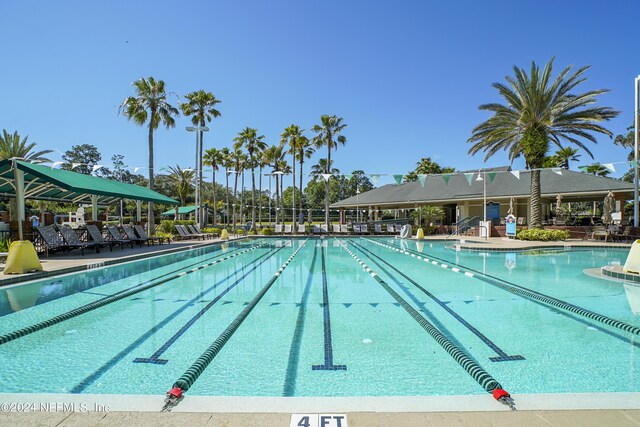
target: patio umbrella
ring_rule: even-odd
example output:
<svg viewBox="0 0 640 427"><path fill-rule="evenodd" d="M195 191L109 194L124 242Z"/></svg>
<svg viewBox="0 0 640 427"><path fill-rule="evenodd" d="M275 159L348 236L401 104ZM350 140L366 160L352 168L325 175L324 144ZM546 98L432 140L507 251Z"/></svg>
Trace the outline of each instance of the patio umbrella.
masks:
<svg viewBox="0 0 640 427"><path fill-rule="evenodd" d="M604 200L603 215L603 223L608 224L612 223L612 213L615 208L615 203L613 193L609 192Z"/></svg>

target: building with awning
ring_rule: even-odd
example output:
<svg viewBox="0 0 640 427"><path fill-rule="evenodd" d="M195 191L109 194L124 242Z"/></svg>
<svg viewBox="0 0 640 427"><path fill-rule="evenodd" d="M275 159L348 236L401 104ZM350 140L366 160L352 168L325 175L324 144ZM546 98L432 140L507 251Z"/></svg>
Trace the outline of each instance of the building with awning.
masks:
<svg viewBox="0 0 640 427"><path fill-rule="evenodd" d="M25 199L50 201L79 204L90 204L92 208L93 221L97 221L97 209L99 205L107 205L121 199L136 201L138 208L138 220L140 220L141 203L145 201L164 204L177 205L179 202L145 187L54 168L38 164L33 164L21 160L9 159L0 161L0 196L4 197L17 198L18 215L24 221L24 203Z"/></svg>
<svg viewBox="0 0 640 427"><path fill-rule="evenodd" d="M197 206L182 206L178 208L178 215L189 215L195 213ZM175 212L175 207L171 209L161 213L161 216L171 217L175 216L176 210Z"/></svg>
<svg viewBox="0 0 640 427"><path fill-rule="evenodd" d="M358 210L368 212L371 220L378 220L381 210L399 210L402 216L406 216L407 212L420 206L432 205L442 207L445 213L444 224L452 224L458 219L475 216L482 218L486 201L488 219L505 217L513 199L514 215L530 221L530 205L531 171L512 171L509 166L498 168L438 175L430 175L423 177L424 183L419 181L385 185L334 203L330 207L341 211L341 218L345 218L345 210ZM542 218L550 218L552 214L552 204L556 203L559 194L564 204L581 201L602 202L609 192L613 193L617 212L622 211L625 200L633 200L633 184L621 180L558 168L540 170Z"/></svg>

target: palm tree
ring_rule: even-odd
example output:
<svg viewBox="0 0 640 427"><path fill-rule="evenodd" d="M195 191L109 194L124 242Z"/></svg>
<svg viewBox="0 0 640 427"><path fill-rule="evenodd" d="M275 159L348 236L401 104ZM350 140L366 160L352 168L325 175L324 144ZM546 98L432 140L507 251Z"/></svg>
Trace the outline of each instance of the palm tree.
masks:
<svg viewBox="0 0 640 427"><path fill-rule="evenodd" d="M264 159L264 150L259 151L261 152L256 153L255 159L258 167L259 167L259 212L258 216L259 216L258 222L262 228L262 203L263 199L262 184L262 173L263 169L266 165Z"/></svg>
<svg viewBox="0 0 640 427"><path fill-rule="evenodd" d="M584 168L586 173L598 176L606 177L606 176L610 175L611 171L603 166L603 165L599 163L596 163L589 165Z"/></svg>
<svg viewBox="0 0 640 427"><path fill-rule="evenodd" d="M222 101L216 99L214 94L200 90L189 93L184 97L188 99L188 102L182 103L180 107L185 116L191 116L191 120L193 124L201 128L205 126L206 122L211 122L212 118L221 117L220 113L214 106ZM195 167L198 169L198 194L202 195L202 186L203 146L203 137L204 131L200 129L199 134L200 140L198 149L195 154L199 160ZM203 214L196 215L199 219L201 228L203 225ZM198 212L202 212L201 207L197 206ZM202 205L202 200L199 204Z"/></svg>
<svg viewBox="0 0 640 427"><path fill-rule="evenodd" d="M330 173L329 168L332 163L331 160L331 148L337 148L338 144L344 145L346 142L346 138L342 135L338 135L347 125L342 123L343 119L336 116L323 115L321 118L321 123L313 126L312 131L317 134L313 140L316 147L319 148L323 146L327 146L327 168L324 173ZM325 196L325 224L329 224L329 181L326 179Z"/></svg>
<svg viewBox="0 0 640 427"><path fill-rule="evenodd" d="M238 174L243 173L244 171L244 166L246 163L246 156L241 149L235 149L231 154L230 158L231 160L231 164L234 169L235 175L234 185L233 200L234 200L232 212L232 217L233 231L236 227L236 207L238 199L237 198L237 194Z"/></svg>
<svg viewBox="0 0 640 427"><path fill-rule="evenodd" d="M230 214L229 196L229 176L230 172L228 168L233 167L233 161L232 157L231 152L228 147L224 147L221 151L221 156L222 160L221 164L225 167L226 185L225 197L226 199L225 207L226 221L226 227L229 228L230 223L230 219L229 212Z"/></svg>
<svg viewBox="0 0 640 427"><path fill-rule="evenodd" d="M271 173L275 175L276 197L275 196L276 212L276 224L278 224L278 217L277 213L279 208L279 181L282 170L282 162L284 159L285 154L282 145L272 145L265 149L263 153L265 166L266 165L273 167L272 171Z"/></svg>
<svg viewBox="0 0 640 427"><path fill-rule="evenodd" d="M302 212L303 206L303 199L302 195L303 193L302 189L303 185L303 170L304 158L309 159L313 154L315 150L310 141L307 137L303 136L298 141L298 150L296 156L298 160L300 165L299 180L299 185L301 197L299 203L300 208L300 212Z"/></svg>
<svg viewBox="0 0 640 427"><path fill-rule="evenodd" d="M158 128L160 124L164 124L167 129L174 127L175 123L174 116L179 116L179 111L167 102L167 95L164 81L150 78L142 78L132 83L134 90L136 96L130 96L124 99L119 108L119 112L121 113L129 120L140 126L147 124L149 129L148 136L149 160L149 188L154 190L154 173L153 138L154 130ZM148 228L149 234L154 234L155 230L153 202L148 202Z"/></svg>
<svg viewBox="0 0 640 427"><path fill-rule="evenodd" d="M543 167L547 168L560 167L567 169L569 169L569 161L578 161L581 156L578 152L579 150L575 148L569 147L565 147L556 151L555 155L548 157L546 157L544 162Z"/></svg>
<svg viewBox="0 0 640 427"><path fill-rule="evenodd" d="M218 171L220 166L224 164L224 154L222 151L215 148L210 148L205 151L203 158L203 163L204 165L212 167L213 171L212 177L213 193L214 226L216 224L217 218L217 211L216 188L216 171Z"/></svg>
<svg viewBox="0 0 640 427"><path fill-rule="evenodd" d="M191 194L193 189L192 186L196 173L194 170L188 169L182 169L178 164L174 167L171 166L168 168L171 173L168 177L169 180L174 186L182 207L186 205L186 200ZM177 216L178 209L176 208L176 220Z"/></svg>
<svg viewBox="0 0 640 427"><path fill-rule="evenodd" d="M416 168L405 175L405 181L417 181L419 175L450 173L455 171L455 169L450 167L443 167L429 157L421 158L421 160L416 163Z"/></svg>
<svg viewBox="0 0 640 427"><path fill-rule="evenodd" d="M319 159L318 164L312 165L311 169L311 173L314 181L320 179L321 175L325 173L329 169L329 173L333 175L340 175L340 170L336 168L331 167L327 168L327 158ZM334 163L331 161L331 165Z"/></svg>
<svg viewBox="0 0 640 427"><path fill-rule="evenodd" d="M293 204L292 213L293 223L296 224L296 217L295 194L296 189L295 176L295 170L296 156L299 151L300 142L304 136L304 129L300 129L298 125L292 124L287 127L281 135L281 144L286 146L288 143L288 153L292 155L292 171L293 193L292 206Z"/></svg>
<svg viewBox="0 0 640 427"><path fill-rule="evenodd" d="M3 133L0 137L0 160L16 158L34 163L52 162L45 156L52 152L52 150L45 150L34 152L37 143L35 142L28 143L28 136L21 138L17 131L12 134L8 133L6 129L3 129Z"/></svg>
<svg viewBox="0 0 640 427"><path fill-rule="evenodd" d="M251 169L252 183L252 229L255 230L255 225L256 221L255 214L255 177L254 172L256 164L255 159L256 154L265 149L267 145L264 141L264 135L257 136L257 129L246 127L248 128L243 129L234 140L235 141L234 148L237 150L243 148L245 148L249 156L249 165Z"/></svg>
<svg viewBox="0 0 640 427"><path fill-rule="evenodd" d="M425 223L429 226L435 221L442 219L444 216L444 211L441 207L430 205L424 205L426 206L421 206L415 209L410 215L412 219L416 220L418 227L422 227L422 224Z"/></svg>
<svg viewBox="0 0 640 427"><path fill-rule="evenodd" d="M469 151L470 155L482 151L486 153L485 160L501 150L508 151L510 161L523 156L531 173L531 227L541 229L540 180L540 171L551 142L562 149L560 142L564 140L576 145L593 157L581 139L595 143L594 132L612 136L611 132L597 123L616 117L619 113L608 107L591 107L598 95L609 92L605 89L592 90L578 95L569 92L587 79L583 76L589 67L582 67L570 75L571 66L567 67L553 80L551 79L553 59L541 70L533 61L529 75L525 70L514 66L515 77L506 76L507 84L497 83L492 84L506 100L506 105L495 103L482 105L478 108L494 113L491 118L475 127L468 141L474 144Z"/></svg>

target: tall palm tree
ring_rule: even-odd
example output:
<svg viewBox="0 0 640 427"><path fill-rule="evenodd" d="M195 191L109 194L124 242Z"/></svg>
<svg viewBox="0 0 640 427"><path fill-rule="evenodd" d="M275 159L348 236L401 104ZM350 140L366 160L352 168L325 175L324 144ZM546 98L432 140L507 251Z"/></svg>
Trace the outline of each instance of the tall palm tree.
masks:
<svg viewBox="0 0 640 427"><path fill-rule="evenodd" d="M170 175L168 175L169 182L173 183L177 195L180 200L182 206L186 206L186 199L192 194L193 188L193 182L196 175L196 171L189 169L182 169L178 164L175 167L169 166ZM176 220L177 218L177 208L176 210Z"/></svg>
<svg viewBox="0 0 640 427"><path fill-rule="evenodd" d="M610 175L611 171L599 163L596 163L589 165L585 168L585 172L593 175L605 177L609 175Z"/></svg>
<svg viewBox="0 0 640 427"><path fill-rule="evenodd" d="M248 128L243 129L234 140L235 142L234 147L236 150L245 148L249 156L249 165L251 169L252 185L252 229L255 230L255 225L256 221L255 214L256 213L255 208L256 204L255 199L255 175L254 173L256 164L255 159L256 153L260 152L268 146L264 141L264 135L257 136L257 129L246 127Z"/></svg>
<svg viewBox="0 0 640 427"><path fill-rule="evenodd" d="M315 150L311 142L307 137L303 136L298 141L298 150L296 154L296 157L299 162L300 166L299 177L299 185L301 197L299 203L300 208L300 212L302 212L303 206L303 196L302 198L303 190L302 191L303 183L303 166L305 158L308 159L312 156Z"/></svg>
<svg viewBox="0 0 640 427"><path fill-rule="evenodd" d="M238 199L237 195L238 175L244 172L244 166L246 163L246 156L244 152L240 149L236 149L231 152L231 159L235 174L234 185L233 200L234 200L232 212L232 220L233 228L235 231L236 225L236 207Z"/></svg>
<svg viewBox="0 0 640 427"><path fill-rule="evenodd" d="M38 143L34 142L28 143L28 136L21 138L17 131L12 134L8 133L6 129L3 129L3 133L0 137L0 160L16 158L34 163L52 162L45 156L52 152L52 150L33 151Z"/></svg>
<svg viewBox="0 0 640 427"><path fill-rule="evenodd" d="M576 145L593 157L582 140L597 142L592 133L601 133L612 137L611 132L597 123L616 117L619 113L608 107L591 107L598 95L609 92L605 89L592 90L581 94L569 93L586 79L583 74L590 68L585 66L570 74L571 66L565 68L552 80L553 59L541 70L533 61L529 74L525 70L514 66L515 77L506 76L507 84L496 83L492 84L507 101L506 105L496 103L481 105L479 109L492 112L493 116L473 129L473 133L467 142L474 143L468 153L473 154L482 151L486 153L485 160L500 150L508 151L510 161L523 156L531 173L531 227L541 229L540 180L540 170L551 143L560 148L563 140Z"/></svg>
<svg viewBox="0 0 640 427"><path fill-rule="evenodd" d="M233 161L232 157L231 152L228 147L224 147L221 151L221 156L222 160L221 164L225 167L225 175L226 179L225 196L226 201L225 204L226 226L228 229L230 224L230 220L229 189L229 180L230 168L233 167Z"/></svg>
<svg viewBox="0 0 640 427"><path fill-rule="evenodd" d="M279 182L281 174L278 172L282 172L282 164L285 155L284 150L282 145L272 145L265 149L263 153L265 166L267 165L273 168L271 173L275 176L276 195L275 199L276 211L276 224L280 223L278 222L278 211L280 206L279 201L279 188L280 190Z"/></svg>
<svg viewBox="0 0 640 427"><path fill-rule="evenodd" d="M213 194L214 225L216 224L217 218L217 211L216 188L216 171L218 171L220 166L224 164L224 154L222 151L215 148L210 148L205 151L203 158L203 163L204 165L212 167L213 172L212 176Z"/></svg>
<svg viewBox="0 0 640 427"><path fill-rule="evenodd" d="M293 204L292 213L293 223L296 224L296 217L295 194L296 189L295 176L295 171L296 155L298 152L301 139L304 138L304 129L300 129L298 125L292 124L287 127L281 135L281 144L288 145L288 153L292 155L292 171L293 193L292 206Z"/></svg>
<svg viewBox="0 0 640 427"><path fill-rule="evenodd" d="M343 118L339 118L335 115L321 115L321 123L313 126L312 131L317 134L313 140L316 147L320 148L326 145L327 149L327 170L323 173L330 173L329 168L331 164L331 148L337 148L338 144L344 145L346 142L346 137L338 134L348 125L342 123ZM330 189L329 184L329 180L326 180L325 195L325 223L329 225L329 193Z"/></svg>
<svg viewBox="0 0 640 427"><path fill-rule="evenodd" d="M124 99L119 108L119 112L121 113L129 120L140 126L147 124L148 128L149 170L149 188L154 190L154 171L153 138L155 130L162 124L168 129L176 126L174 116L178 116L179 112L177 108L168 103L164 80L156 80L152 77L147 78L142 78L132 83L134 88L135 96L130 96ZM148 202L148 228L149 234L154 234L155 228L153 202Z"/></svg>
<svg viewBox="0 0 640 427"><path fill-rule="evenodd" d="M214 106L222 101L216 99L214 94L200 90L188 93L185 97L188 101L179 105L185 116L191 116L191 120L194 125L202 127L205 126L206 122L211 122L212 118L221 117L220 112ZM199 146L196 153L198 160L196 167L198 170L198 194L202 195L202 186L203 146L203 138L204 132L200 129L199 136ZM198 215L201 228L203 225L203 214ZM202 212L201 206L197 207L199 212ZM202 205L202 200L199 204Z"/></svg>

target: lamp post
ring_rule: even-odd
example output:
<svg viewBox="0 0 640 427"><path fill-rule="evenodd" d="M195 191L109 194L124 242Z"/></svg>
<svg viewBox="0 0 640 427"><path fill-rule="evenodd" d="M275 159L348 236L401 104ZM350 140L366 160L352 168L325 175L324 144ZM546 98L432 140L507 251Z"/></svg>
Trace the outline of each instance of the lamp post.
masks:
<svg viewBox="0 0 640 427"><path fill-rule="evenodd" d="M635 97L634 101L635 105L634 128L634 159L635 163L634 170L634 227L638 227L639 216L638 197L639 199L638 166L638 158L639 130L638 115L640 107L639 92L640 76L635 77Z"/></svg>
<svg viewBox="0 0 640 427"><path fill-rule="evenodd" d="M487 217L486 204L487 206L486 197L486 171L482 171L482 176L479 171L476 181L483 181L483 225L485 228L485 240L488 240L489 233L489 229L487 226Z"/></svg>
<svg viewBox="0 0 640 427"><path fill-rule="evenodd" d="M202 132L206 132L210 130L207 126L190 126L186 127L187 132L196 132L196 141L195 162L196 174L195 197L196 214L195 216L197 224L201 227L203 226L201 209L200 205L201 201L200 199L202 190L201 186L202 180Z"/></svg>

